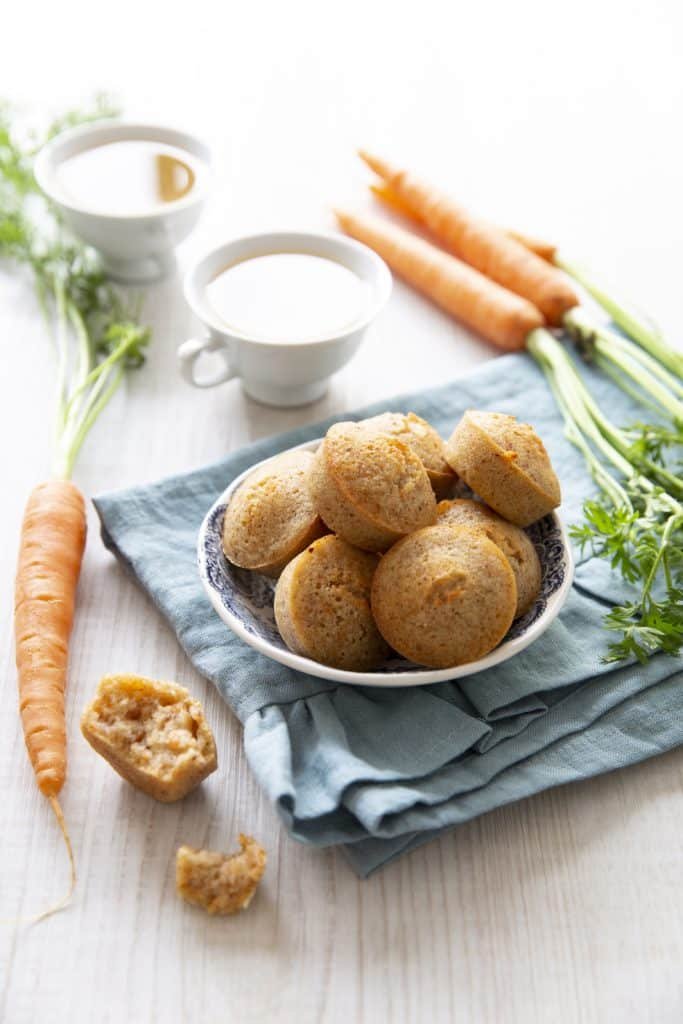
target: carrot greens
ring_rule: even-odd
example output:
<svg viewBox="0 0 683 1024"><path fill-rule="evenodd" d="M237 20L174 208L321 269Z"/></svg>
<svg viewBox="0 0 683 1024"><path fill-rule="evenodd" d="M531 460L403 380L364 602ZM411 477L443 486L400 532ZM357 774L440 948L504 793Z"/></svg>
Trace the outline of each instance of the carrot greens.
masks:
<svg viewBox="0 0 683 1024"><path fill-rule="evenodd" d="M598 323L578 306L565 315L564 325L587 361L593 362L611 376L622 387L644 404L653 406L656 411L672 419L683 429L683 381L633 342L605 326Z"/></svg>
<svg viewBox="0 0 683 1024"><path fill-rule="evenodd" d="M652 422L637 422L627 427L617 427L593 399L565 349L548 332L535 332L527 347L546 373L565 421L567 437L582 453L598 488L598 496L584 503L584 521L570 530L580 547L605 558L635 590L635 598L612 609L605 617L605 627L621 636L609 646L607 662L635 656L642 661L657 651L678 655L683 644L683 354L674 349L649 317L610 293L589 270L556 252L552 261L582 285L620 330L602 324L578 305L564 313L563 323L584 361L594 364L624 391L654 414Z"/></svg>
<svg viewBox="0 0 683 1024"><path fill-rule="evenodd" d="M69 478L76 458L89 430L118 388L127 371L142 365L150 331L137 323L138 309L121 295L105 277L95 252L75 238L67 229L53 205L41 193L33 175L33 160L40 147L62 129L113 115L116 111L102 98L89 110L71 111L49 124L40 135L22 136L7 107L0 107L0 258L28 270L54 342L57 362L57 404L55 424L54 476Z"/></svg>
<svg viewBox="0 0 683 1024"><path fill-rule="evenodd" d="M674 349L665 339L659 327L648 316L629 304L611 294L597 279L593 274L580 264L565 258L560 254L555 254L554 263L579 282L627 335L634 340L643 352L649 354L657 365L669 372L679 395L683 395L683 353ZM613 340L620 338L615 332L604 329L603 336ZM652 362L648 361L645 365L652 369Z"/></svg>
<svg viewBox="0 0 683 1024"><path fill-rule="evenodd" d="M599 491L596 497L584 503L584 522L570 531L579 546L607 559L628 583L635 586L635 597L612 609L605 617L606 628L620 635L609 647L607 661L617 661L634 656L642 661L658 650L675 656L683 646L683 481L670 466L670 455L681 451L680 422L675 429L653 425L637 425L626 431L616 426L598 407L563 346L546 330L533 331L526 346L545 373L562 414L568 439L581 451Z"/></svg>

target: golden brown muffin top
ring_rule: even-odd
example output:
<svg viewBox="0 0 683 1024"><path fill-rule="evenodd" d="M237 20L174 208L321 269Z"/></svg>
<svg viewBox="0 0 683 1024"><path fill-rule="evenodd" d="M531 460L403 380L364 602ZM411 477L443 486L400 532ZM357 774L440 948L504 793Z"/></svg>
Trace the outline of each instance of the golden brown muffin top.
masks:
<svg viewBox="0 0 683 1024"><path fill-rule="evenodd" d="M292 451L277 457L248 476L232 496L225 513L223 528L223 544L226 557L236 565L254 569L276 563L286 556L295 554L298 542L306 543L307 534L318 517L309 491L307 479L314 456L310 451Z"/></svg>
<svg viewBox="0 0 683 1024"><path fill-rule="evenodd" d="M435 667L449 667L475 660L492 650L504 636L512 622L517 600L516 584L509 562L498 546L481 533L465 527L437 525L419 530L396 543L382 559L373 581L372 606L378 625L387 642L405 656L419 663Z"/></svg>
<svg viewBox="0 0 683 1024"><path fill-rule="evenodd" d="M508 558L517 562L521 561L524 553L536 553L531 541L521 528L509 522L482 502L467 498L452 499L438 502L437 509L438 524L447 524L457 526L468 526L482 530L488 538L498 545Z"/></svg>
<svg viewBox="0 0 683 1024"><path fill-rule="evenodd" d="M376 434L366 431L360 423L340 422L330 428L323 443L326 469L349 502L370 519L399 533L405 533L434 521L435 515L435 499L427 472L420 459L403 440L384 433Z"/></svg>
<svg viewBox="0 0 683 1024"><path fill-rule="evenodd" d="M552 466L547 450L535 430L528 424L520 422L514 417L503 413L469 410L464 415L464 419L472 426L480 431L501 450L504 457L521 472L556 505L561 501L560 485Z"/></svg>
<svg viewBox="0 0 683 1024"><path fill-rule="evenodd" d="M458 526L463 526L482 531L490 540L498 546L508 559L515 575L518 593L517 615L523 614L537 597L541 582L541 565L532 541L522 528L510 523L482 502L465 498L441 501L437 506L437 523Z"/></svg>
<svg viewBox="0 0 683 1024"><path fill-rule="evenodd" d="M428 471L442 474L455 475L445 458L443 440L438 433L427 421L413 413L386 412L361 421L359 425L371 430L385 433L404 441L418 457Z"/></svg>
<svg viewBox="0 0 683 1024"><path fill-rule="evenodd" d="M370 606L370 594L373 577L379 560L377 555L357 549L334 535L327 535L315 541L289 564L279 582L277 603L282 599L300 650L319 662L353 670L368 670L376 667L386 657L388 650L375 625Z"/></svg>

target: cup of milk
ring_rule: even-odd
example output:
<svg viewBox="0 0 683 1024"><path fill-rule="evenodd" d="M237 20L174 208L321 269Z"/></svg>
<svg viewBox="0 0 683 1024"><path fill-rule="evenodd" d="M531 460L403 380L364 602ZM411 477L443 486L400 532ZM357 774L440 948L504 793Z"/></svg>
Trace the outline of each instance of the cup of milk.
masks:
<svg viewBox="0 0 683 1024"><path fill-rule="evenodd" d="M36 160L35 173L39 186L58 207L67 223L81 238L99 251L109 276L125 282L148 282L164 276L175 266L174 249L191 231L199 218L210 184L211 155L208 146L200 139L186 132L154 124L133 123L111 119L96 122L62 132L42 148Z"/></svg>
<svg viewBox="0 0 683 1024"><path fill-rule="evenodd" d="M207 389L238 376L246 393L261 403L283 407L303 405L317 400L325 393L330 376L346 364L355 353L366 331L388 299L391 289L391 274L382 259L366 246L340 235L294 232L282 232L253 235L232 240L206 254L188 272L184 285L186 299L205 329L201 336L186 341L179 347L179 365L184 378L195 387ZM218 353L223 363L219 371L209 375L201 373L201 359L205 353Z"/></svg>

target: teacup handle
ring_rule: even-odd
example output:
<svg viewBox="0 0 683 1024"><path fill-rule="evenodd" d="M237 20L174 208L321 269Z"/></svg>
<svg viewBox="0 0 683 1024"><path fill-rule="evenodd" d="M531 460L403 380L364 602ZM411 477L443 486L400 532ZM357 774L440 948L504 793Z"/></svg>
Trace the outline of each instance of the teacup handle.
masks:
<svg viewBox="0 0 683 1024"><path fill-rule="evenodd" d="M221 338L207 336L199 339L190 339L181 344L178 350L178 358L181 374L188 383L199 388L208 388L213 387L238 376L238 370L232 366L229 356L228 344ZM195 364L200 355L206 352L219 352L223 358L224 367L211 377L198 379L195 375Z"/></svg>

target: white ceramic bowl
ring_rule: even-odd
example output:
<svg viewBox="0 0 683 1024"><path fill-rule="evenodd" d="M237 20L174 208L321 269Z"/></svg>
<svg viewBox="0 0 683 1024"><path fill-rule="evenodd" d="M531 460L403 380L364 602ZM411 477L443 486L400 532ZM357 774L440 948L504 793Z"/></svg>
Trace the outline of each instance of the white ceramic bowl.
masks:
<svg viewBox="0 0 683 1024"><path fill-rule="evenodd" d="M58 207L74 232L101 253L108 273L118 280L133 282L152 281L167 274L174 266L173 250L193 229L200 215L210 184L211 152L205 143L191 134L161 125L136 123L108 119L61 132L44 147L35 160L35 175L41 189ZM206 169L186 196L148 213L138 214L104 213L77 202L63 191L57 173L57 167L65 160L95 146L128 140L141 140L161 143L183 149L200 160Z"/></svg>
<svg viewBox="0 0 683 1024"><path fill-rule="evenodd" d="M367 330L389 298L392 284L391 274L383 260L365 245L341 235L313 232L291 232L260 233L234 239L207 253L188 271L184 283L185 299L204 326L205 336L184 341L178 351L181 372L188 383L200 388L213 387L235 377L241 378L243 388L249 396L264 404L286 407L303 405L318 400L325 392L330 376L346 364L356 352ZM223 270L244 260L278 252L312 254L335 261L355 274L369 286L370 298L362 317L352 325L328 336L292 343L273 343L244 334L220 320L205 296L207 285ZM197 363L203 353L219 353L224 364L215 376L197 376Z"/></svg>
<svg viewBox="0 0 683 1024"><path fill-rule="evenodd" d="M223 621L243 640L265 656L304 673L337 682L367 686L400 687L423 685L470 676L508 660L526 648L545 631L558 614L568 595L573 577L573 559L565 527L557 513L551 513L527 530L538 551L542 568L541 592L533 607L522 617L514 622L506 637L497 648L483 658L455 668L439 669L422 668L396 655L374 672L354 672L324 665L289 651L276 628L273 610L274 581L260 574L237 568L229 563L223 554L221 540L223 517L232 495L255 466L236 478L210 509L201 526L198 539L198 563L201 580L214 608ZM319 439L297 446L304 450L315 450L320 443Z"/></svg>

